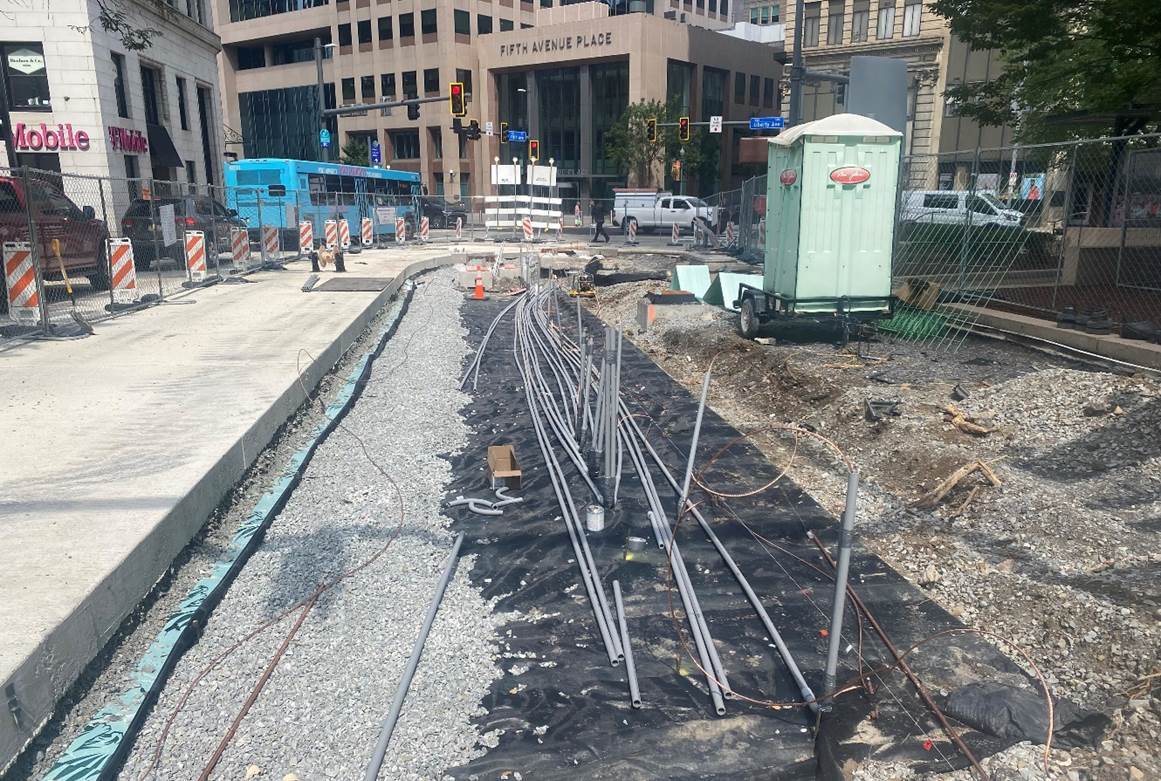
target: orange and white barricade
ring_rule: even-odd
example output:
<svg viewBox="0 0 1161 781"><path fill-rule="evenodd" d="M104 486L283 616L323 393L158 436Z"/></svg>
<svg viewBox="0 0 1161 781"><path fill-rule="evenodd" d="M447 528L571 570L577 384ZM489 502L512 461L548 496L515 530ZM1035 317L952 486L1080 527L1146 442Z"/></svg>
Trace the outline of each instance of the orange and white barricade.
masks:
<svg viewBox="0 0 1161 781"><path fill-rule="evenodd" d="M764 251L766 239L766 221L765 217L759 218L758 229L759 239Z"/></svg>
<svg viewBox="0 0 1161 781"><path fill-rule="evenodd" d="M207 274L205 238L203 231L186 231L184 241L187 272L191 281L196 282L204 281Z"/></svg>
<svg viewBox="0 0 1161 781"><path fill-rule="evenodd" d="M134 253L131 240L127 238L109 238L107 250L110 261L110 285L114 303L133 303L139 299Z"/></svg>
<svg viewBox="0 0 1161 781"><path fill-rule="evenodd" d="M361 220L361 242L363 246L368 248L374 245L374 225L373 220L369 217L363 217Z"/></svg>
<svg viewBox="0 0 1161 781"><path fill-rule="evenodd" d="M395 238L397 243L404 243L406 240L406 224L405 219L401 217L397 217L395 223Z"/></svg>
<svg viewBox="0 0 1161 781"><path fill-rule="evenodd" d="M463 220L462 216L457 216L455 224L455 236L456 240L462 240Z"/></svg>
<svg viewBox="0 0 1161 781"><path fill-rule="evenodd" d="M676 222L672 224L671 233L671 241L668 243L671 245L678 245L680 242L680 225Z"/></svg>
<svg viewBox="0 0 1161 781"><path fill-rule="evenodd" d="M280 254L280 229L276 226L271 226L267 225L262 227L262 247L264 255L268 258L277 258Z"/></svg>
<svg viewBox="0 0 1161 781"><path fill-rule="evenodd" d="M30 243L26 242L5 242L2 247L9 316L13 319L20 322L38 322L40 315L40 291Z"/></svg>
<svg viewBox="0 0 1161 781"><path fill-rule="evenodd" d="M231 256L233 267L245 270L249 268L251 257L251 252L248 228L232 228L230 235Z"/></svg>
<svg viewBox="0 0 1161 781"><path fill-rule="evenodd" d="M327 248L333 250L338 248L339 244L338 224L336 220L325 220L325 243Z"/></svg>
<svg viewBox="0 0 1161 781"><path fill-rule="evenodd" d="M430 221L428 217L425 216L420 219L419 237L421 241L426 243L429 239L430 227Z"/></svg>
<svg viewBox="0 0 1161 781"><path fill-rule="evenodd" d="M634 219L630 219L627 224L627 241L626 243L634 245L638 244L637 237L637 221Z"/></svg>
<svg viewBox="0 0 1161 781"><path fill-rule="evenodd" d="M733 245L735 238L735 229L734 225L731 220L731 222L727 222L726 229L726 239L727 245Z"/></svg>
<svg viewBox="0 0 1161 781"><path fill-rule="evenodd" d="M522 218L522 223L523 237L525 241L533 241L533 230L532 221L530 216L526 216Z"/></svg>
<svg viewBox="0 0 1161 781"><path fill-rule="evenodd" d="M340 218L338 222L339 238L339 246L344 250L350 249L351 244L350 229L349 224L346 218Z"/></svg>
<svg viewBox="0 0 1161 781"><path fill-rule="evenodd" d="M299 225L299 253L302 255L308 255L312 253L314 249L313 224L310 220L304 220Z"/></svg>

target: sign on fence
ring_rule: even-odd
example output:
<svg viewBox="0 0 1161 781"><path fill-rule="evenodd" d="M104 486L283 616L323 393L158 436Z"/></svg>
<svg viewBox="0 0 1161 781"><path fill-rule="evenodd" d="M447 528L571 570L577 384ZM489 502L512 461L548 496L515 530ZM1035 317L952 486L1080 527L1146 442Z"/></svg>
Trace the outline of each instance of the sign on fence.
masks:
<svg viewBox="0 0 1161 781"><path fill-rule="evenodd" d="M382 225L389 225L396 220L396 207L377 206L375 209L377 222Z"/></svg>
<svg viewBox="0 0 1161 781"><path fill-rule="evenodd" d="M176 229L176 221L174 204L168 204L158 207L158 219L161 227L163 244L168 247L177 242Z"/></svg>

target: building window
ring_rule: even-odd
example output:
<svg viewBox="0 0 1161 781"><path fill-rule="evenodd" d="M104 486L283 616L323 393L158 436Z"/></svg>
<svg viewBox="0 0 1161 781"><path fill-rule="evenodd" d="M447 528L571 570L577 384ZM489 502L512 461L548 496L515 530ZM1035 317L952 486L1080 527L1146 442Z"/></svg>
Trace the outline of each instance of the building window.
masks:
<svg viewBox="0 0 1161 781"><path fill-rule="evenodd" d="M869 0L855 0L852 16L852 26L851 39L852 43L867 41L869 24Z"/></svg>
<svg viewBox="0 0 1161 781"><path fill-rule="evenodd" d="M729 73L725 71L706 66L702 68L703 74L701 97L701 103L702 121L708 121L710 116L725 116Z"/></svg>
<svg viewBox="0 0 1161 781"><path fill-rule="evenodd" d="M466 199L471 197L470 180L470 174L466 172L461 172L460 177L460 192L461 198Z"/></svg>
<svg viewBox="0 0 1161 781"><path fill-rule="evenodd" d="M720 15L724 17L729 17L729 0L720 0Z"/></svg>
<svg viewBox="0 0 1161 781"><path fill-rule="evenodd" d="M717 10L717 0L709 0L709 12L712 14L716 14Z"/></svg>
<svg viewBox="0 0 1161 781"><path fill-rule="evenodd" d="M532 29L533 25L527 23L521 22L521 29Z"/></svg>
<svg viewBox="0 0 1161 781"><path fill-rule="evenodd" d="M180 126L182 130L190 130L186 93L186 80L181 77L176 77L176 85Z"/></svg>
<svg viewBox="0 0 1161 781"><path fill-rule="evenodd" d="M501 18L500 21L500 31L510 31L514 29L514 24L512 20Z"/></svg>
<svg viewBox="0 0 1161 781"><path fill-rule="evenodd" d="M845 0L830 0L828 8L828 24L827 45L841 45L843 38L844 14L844 8Z"/></svg>
<svg viewBox="0 0 1161 781"><path fill-rule="evenodd" d="M355 99L355 81L353 77L349 78L343 78L341 82L341 90L342 100L345 102L353 102Z"/></svg>
<svg viewBox="0 0 1161 781"><path fill-rule="evenodd" d="M442 131L440 127L433 127L429 129L434 159L443 159Z"/></svg>
<svg viewBox="0 0 1161 781"><path fill-rule="evenodd" d="M49 111L52 107L45 59L42 45L38 43L0 43L0 52L3 56L3 74L9 97L9 106L12 110L25 111Z"/></svg>
<svg viewBox="0 0 1161 781"><path fill-rule="evenodd" d="M238 47L237 51L238 69L243 70L266 67L264 47Z"/></svg>
<svg viewBox="0 0 1161 781"><path fill-rule="evenodd" d="M806 3L803 22L803 47L817 47L819 44L821 5L820 1L811 3Z"/></svg>
<svg viewBox="0 0 1161 781"><path fill-rule="evenodd" d="M540 0L540 7L545 8L553 8L553 0Z"/></svg>
<svg viewBox="0 0 1161 781"><path fill-rule="evenodd" d="M470 99L473 93L472 76L472 71L469 69L463 69L457 68L455 72L456 76L455 80L463 84L465 96Z"/></svg>
<svg viewBox="0 0 1161 781"><path fill-rule="evenodd" d="M364 101L374 101L375 95L375 80L373 76L362 76L360 80L360 90L361 96Z"/></svg>
<svg viewBox="0 0 1161 781"><path fill-rule="evenodd" d="M163 101L161 93L161 74L159 70L144 65L140 67L144 106L144 110L146 122L152 124L161 124Z"/></svg>
<svg viewBox="0 0 1161 781"><path fill-rule="evenodd" d="M455 9L453 14L454 26L454 30L457 35L461 35L470 36L471 32L471 16L469 12L465 10Z"/></svg>
<svg viewBox="0 0 1161 781"><path fill-rule="evenodd" d="M368 44L372 43L372 28L370 20L360 20L357 24L359 44Z"/></svg>
<svg viewBox="0 0 1161 781"><path fill-rule="evenodd" d="M352 46L352 38L351 25L348 23L338 25L338 42L340 46Z"/></svg>
<svg viewBox="0 0 1161 781"><path fill-rule="evenodd" d="M405 131L392 131L388 133L392 148L392 156L394 160L420 159L420 151L419 134L418 130L407 130Z"/></svg>
<svg viewBox="0 0 1161 781"><path fill-rule="evenodd" d="M395 74L382 74L380 78L380 90L382 98L394 98L396 94L396 87Z"/></svg>
<svg viewBox="0 0 1161 781"><path fill-rule="evenodd" d="M696 66L678 60L670 59L667 62L666 87L666 104L675 107L682 116L690 114L691 104L692 83Z"/></svg>
<svg viewBox="0 0 1161 781"><path fill-rule="evenodd" d="M399 32L401 38L410 38L414 37L414 14L409 12L399 15Z"/></svg>
<svg viewBox="0 0 1161 781"><path fill-rule="evenodd" d="M318 144L320 108L334 108L336 95L335 84L324 84L323 106L319 107L317 87L313 85L288 88L239 93L238 98L244 156L317 160L320 152ZM203 169L209 182L213 181L212 171L218 156L214 151L219 148L215 138L210 137L205 131L220 125L213 121L212 90L199 86L197 90L199 111L203 133ZM334 138L338 135L335 120L331 118L326 122Z"/></svg>
<svg viewBox="0 0 1161 781"><path fill-rule="evenodd" d="M380 41L391 40L393 37L393 31L392 18L389 16L378 18L378 32Z"/></svg>
<svg viewBox="0 0 1161 781"><path fill-rule="evenodd" d="M482 15L477 15L477 33L481 35L492 33L493 31L492 16Z"/></svg>
<svg viewBox="0 0 1161 781"><path fill-rule="evenodd" d="M313 62L314 54L314 39L309 37L296 40L289 40L273 44L271 48L271 65L277 65ZM326 44L330 43L328 30L321 43Z"/></svg>
<svg viewBox="0 0 1161 781"><path fill-rule="evenodd" d="M744 73L736 72L734 78L734 103L744 103L745 99L746 77Z"/></svg>
<svg viewBox="0 0 1161 781"><path fill-rule="evenodd" d="M902 32L903 36L917 36L920 34L922 13L922 0L905 0L904 11L903 30Z"/></svg>
<svg viewBox="0 0 1161 781"><path fill-rule="evenodd" d="M409 98L418 96L417 81L417 75L416 71L407 71L402 73L402 89L403 95Z"/></svg>
<svg viewBox="0 0 1161 781"><path fill-rule="evenodd" d="M760 86L761 80L758 75L751 75L749 81L749 101L751 106L758 106L760 97Z"/></svg>
<svg viewBox="0 0 1161 781"><path fill-rule="evenodd" d="M696 10L704 15L705 7L705 0L696 0Z"/></svg>
<svg viewBox="0 0 1161 781"><path fill-rule="evenodd" d="M132 155L124 156L124 162L126 178L131 180L139 178L140 174L137 156Z"/></svg>
<svg viewBox="0 0 1161 781"><path fill-rule="evenodd" d="M423 75L424 83L424 93L430 95L438 95L440 91L440 77L438 68L424 69Z"/></svg>
<svg viewBox="0 0 1161 781"><path fill-rule="evenodd" d="M880 0L877 19L877 31L876 35L877 39L883 40L892 38L893 34L895 19L895 7L894 0Z"/></svg>
<svg viewBox="0 0 1161 781"><path fill-rule="evenodd" d="M194 161L186 160L184 164L188 185L194 185L197 183L196 172L196 167ZM194 188L190 186L190 192L194 192Z"/></svg>
<svg viewBox="0 0 1161 781"><path fill-rule="evenodd" d="M111 57L115 72L114 84L118 116L126 118L130 116L129 112L127 95L125 85L125 59L123 55L115 53L111 53Z"/></svg>
<svg viewBox="0 0 1161 781"><path fill-rule="evenodd" d="M763 107L768 108L773 108L775 101L775 81L771 78L765 78L763 84Z"/></svg>
<svg viewBox="0 0 1161 781"><path fill-rule="evenodd" d="M437 12L435 9L421 10L421 31L423 35L437 35Z"/></svg>
<svg viewBox="0 0 1161 781"><path fill-rule="evenodd" d="M229 0L230 20L234 22L329 5L329 0ZM196 0L196 6L199 12L198 20L204 24L207 16L202 8L201 0ZM173 6L177 3L167 0L169 5ZM195 1L191 0L191 6L195 5Z"/></svg>

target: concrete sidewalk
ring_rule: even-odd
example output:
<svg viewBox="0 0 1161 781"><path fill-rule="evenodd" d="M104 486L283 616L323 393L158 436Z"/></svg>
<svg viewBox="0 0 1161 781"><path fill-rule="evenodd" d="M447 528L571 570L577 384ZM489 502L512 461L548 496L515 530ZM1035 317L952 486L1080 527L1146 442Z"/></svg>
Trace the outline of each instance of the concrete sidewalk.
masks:
<svg viewBox="0 0 1161 781"><path fill-rule="evenodd" d="M248 278L255 284L214 286L159 306L97 324L96 335L79 341L11 343L0 349L0 533L0 772L51 715L60 697L158 579L303 399L295 363L301 359L304 386L313 388L384 303L385 295L371 292L300 292L310 266L300 261L283 272L261 272ZM349 258L347 276L394 277L410 264L447 255L447 247L365 252Z"/></svg>

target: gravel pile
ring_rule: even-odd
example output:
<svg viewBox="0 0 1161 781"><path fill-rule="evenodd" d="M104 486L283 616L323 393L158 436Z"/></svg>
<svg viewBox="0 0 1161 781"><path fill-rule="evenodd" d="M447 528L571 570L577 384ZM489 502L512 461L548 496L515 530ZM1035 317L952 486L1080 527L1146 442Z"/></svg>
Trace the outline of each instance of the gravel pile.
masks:
<svg viewBox="0 0 1161 781"><path fill-rule="evenodd" d="M306 598L323 582L362 563L388 545L380 558L324 595L311 612L218 765L212 778L351 779L362 775L453 539L440 505L452 472L444 457L462 447L469 433L458 412L469 399L456 388L467 347L458 317L462 294L452 288L450 271L426 277L398 329L375 364L367 388L341 427L320 448L299 487L209 622L199 643L184 656L149 718L120 777L137 780L148 769L166 723L190 683L213 660L240 640L242 646L195 686L167 736L152 778L193 778L199 774L272 655L285 638L297 612L248 642L242 639L260 625ZM504 621L468 582L473 557L464 555L446 593L380 774L391 779L439 778L444 768L466 762L485 750L471 721L499 668L496 663L498 628Z"/></svg>
<svg viewBox="0 0 1161 781"><path fill-rule="evenodd" d="M804 422L838 443L862 471L858 533L865 544L963 622L1012 639L1032 657L1057 695L1112 715L1114 725L1099 746L1053 751L1050 778L1085 781L1161 779L1161 552L1161 384L1152 379L1099 371L1011 344L969 338L956 353L930 353L905 342L874 344L868 361L821 342L761 346L736 336L735 317L722 313L713 323L677 324L628 336L688 389L697 389L710 359L717 359L709 406L743 431L776 463L786 464L793 442L771 431L770 421ZM846 482L834 460L819 447L803 441L788 474L826 508L838 514ZM997 779L1044 778L1039 747L1021 743L985 762ZM933 508L916 506L946 476L978 458L990 464L1003 484L992 488L977 472ZM635 301L650 287L644 284L599 292L598 305L629 321ZM882 781L917 777L904 766L868 761L855 778ZM943 410L949 402L995 432L977 437L957 430ZM864 415L867 400L899 401L900 415L873 422ZM939 652L938 641L916 655L916 664ZM968 389L969 398L951 402L955 385ZM966 780L966 772L941 777Z"/></svg>

